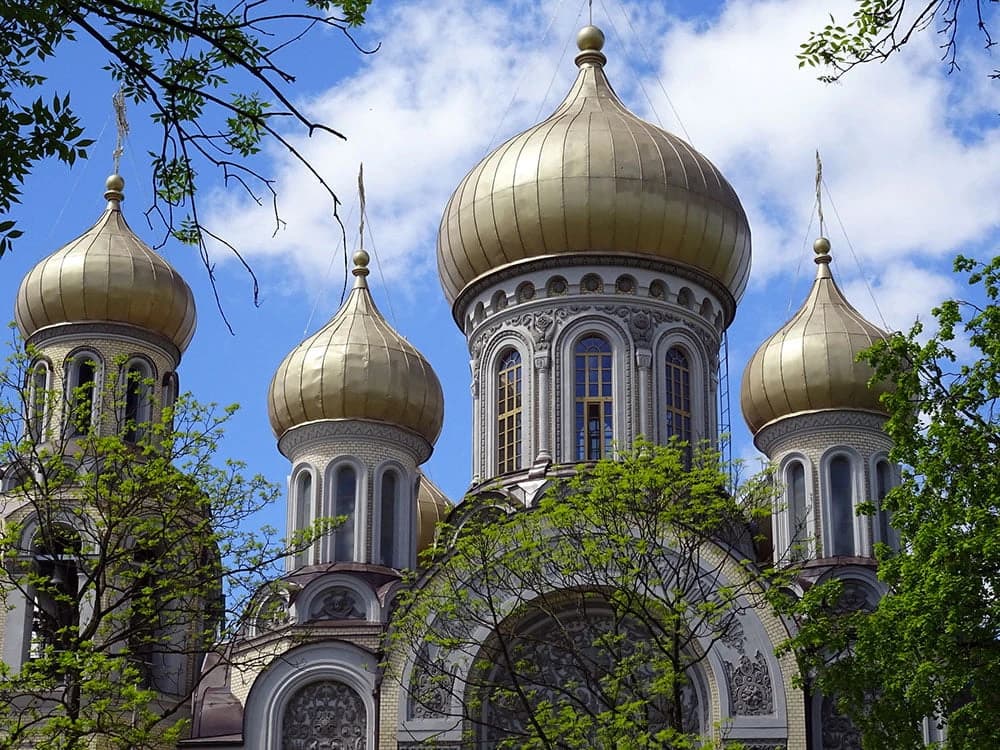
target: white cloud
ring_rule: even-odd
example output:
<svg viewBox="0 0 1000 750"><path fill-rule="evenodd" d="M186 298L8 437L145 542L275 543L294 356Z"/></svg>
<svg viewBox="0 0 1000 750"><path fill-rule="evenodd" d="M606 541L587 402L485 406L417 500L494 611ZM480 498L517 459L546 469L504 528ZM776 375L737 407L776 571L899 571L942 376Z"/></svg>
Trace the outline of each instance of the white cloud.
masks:
<svg viewBox="0 0 1000 750"><path fill-rule="evenodd" d="M825 23L827 9L849 9L846 0L819 5L790 0L734 0L717 17L672 21L659 6L630 5L631 24L614 11L607 21L609 75L623 97L640 113L651 117L640 80L662 116L671 111L645 61L643 45L656 60L659 75L696 146L720 166L740 193L754 229L754 283L792 274L812 210L813 150L818 147L824 156L826 181L845 229L866 266L875 268L903 258L920 263L951 255L955 247L1000 227L1000 127L969 129L968 122L982 123L987 100L954 93L966 85L961 77L945 75L934 35L918 35L906 50L886 64L857 68L838 86L820 84L813 69L799 69L794 55L809 31ZM376 6L370 28L384 44L355 74L310 97L309 110L349 134L348 143L327 138L302 141L302 147L345 201L350 235L356 235L355 180L358 162L364 161L371 225L385 272L392 279L425 287L432 277L436 228L450 192L492 145L548 113L566 89L572 73L572 32L580 9L552 1L540 9L526 3L395 3ZM298 168L279 157L278 172L285 187L280 211L288 226L272 240L273 219L268 210L253 211L239 197L220 200L215 216L250 258L292 258L303 279L321 279L338 240L326 198ZM827 233L840 243L834 204L826 197ZM972 61L976 81L968 87L980 91L982 64ZM551 35L544 33L555 9Z"/></svg>

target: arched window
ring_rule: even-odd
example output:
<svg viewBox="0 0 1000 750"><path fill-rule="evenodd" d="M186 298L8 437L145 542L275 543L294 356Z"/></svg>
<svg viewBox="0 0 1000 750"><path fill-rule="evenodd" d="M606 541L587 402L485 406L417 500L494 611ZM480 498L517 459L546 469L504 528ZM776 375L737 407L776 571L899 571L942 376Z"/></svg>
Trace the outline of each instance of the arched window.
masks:
<svg viewBox="0 0 1000 750"><path fill-rule="evenodd" d="M502 355L499 361L497 380L497 471L501 474L516 470L520 467L522 447L522 362L520 353L515 349L510 349Z"/></svg>
<svg viewBox="0 0 1000 750"><path fill-rule="evenodd" d="M40 361L33 366L30 373L29 382L28 421L29 436L36 441L43 441L45 437L45 429L47 424L49 397L51 385L49 368L46 362Z"/></svg>
<svg viewBox="0 0 1000 750"><path fill-rule="evenodd" d="M405 519L400 518L400 495L401 483L396 471L385 471L381 479L378 553L376 557L376 562L381 565L394 568L400 568L405 567L404 555L406 551L399 533L402 527L402 523Z"/></svg>
<svg viewBox="0 0 1000 750"><path fill-rule="evenodd" d="M151 372L149 366L140 360L131 360L125 368L125 388L123 434L125 440L132 443L137 443L145 437L151 417Z"/></svg>
<svg viewBox="0 0 1000 750"><path fill-rule="evenodd" d="M889 510L885 508L883 502L886 496L895 484L893 469L889 462L885 459L877 461L875 469L877 510L876 521L878 541L895 548L894 534L891 527L891 515Z"/></svg>
<svg viewBox="0 0 1000 750"><path fill-rule="evenodd" d="M854 531L854 499L851 460L846 456L841 454L833 457L829 463L829 505L830 511L829 534L831 542L830 554L837 556L851 556L855 554Z"/></svg>
<svg viewBox="0 0 1000 750"><path fill-rule="evenodd" d="M354 468L348 465L344 465L336 470L334 486L334 516L345 518L343 522L334 533L334 561L341 562L355 560L355 518L357 487L357 474Z"/></svg>
<svg viewBox="0 0 1000 750"><path fill-rule="evenodd" d="M81 550L80 536L71 527L60 525L53 525L41 530L35 535L32 546L32 566L36 579L34 588L29 658L36 659L42 657L48 651L65 651L74 649L80 621L78 563Z"/></svg>
<svg viewBox="0 0 1000 750"><path fill-rule="evenodd" d="M305 685L290 698L283 711L281 726L281 748L303 748L322 747L364 750L368 747L367 711L361 696L349 686L339 681L325 680Z"/></svg>
<svg viewBox="0 0 1000 750"><path fill-rule="evenodd" d="M90 352L79 352L67 365L67 388L66 395L69 408L69 417L68 422L71 435L82 435L89 431L93 423L97 391L99 387L100 361L96 355Z"/></svg>
<svg viewBox="0 0 1000 750"><path fill-rule="evenodd" d="M787 513L789 528L789 552L791 560L802 560L809 554L806 545L808 537L806 479L804 465L799 461L793 461L787 466L785 481Z"/></svg>
<svg viewBox="0 0 1000 750"><path fill-rule="evenodd" d="M311 471L306 469L299 472L295 479L293 490L294 526L293 531L299 532L309 527L312 521L313 493L313 477ZM308 565L310 556L308 549L304 549L296 554L296 565L301 566Z"/></svg>
<svg viewBox="0 0 1000 750"><path fill-rule="evenodd" d="M611 455L613 436L612 351L609 342L601 336L591 335L578 340L575 349L575 427L577 460L595 460Z"/></svg>
<svg viewBox="0 0 1000 750"><path fill-rule="evenodd" d="M692 438L691 387L691 374L689 361L685 353L679 347L672 347L666 352L665 363L666 397L665 404L666 428L666 438L673 437L690 444Z"/></svg>

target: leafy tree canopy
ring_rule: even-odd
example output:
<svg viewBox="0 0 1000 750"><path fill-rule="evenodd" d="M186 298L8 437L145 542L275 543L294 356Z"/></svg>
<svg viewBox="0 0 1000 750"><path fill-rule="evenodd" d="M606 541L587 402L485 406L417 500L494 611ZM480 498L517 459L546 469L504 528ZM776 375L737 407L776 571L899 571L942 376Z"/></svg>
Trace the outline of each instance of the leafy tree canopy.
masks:
<svg viewBox="0 0 1000 750"><path fill-rule="evenodd" d="M220 174L226 185L243 187L257 202L270 201L278 223L275 182L255 168L253 158L268 140L281 146L306 167L329 196L335 216L339 200L323 178L298 151L289 134L300 132L344 136L328 125L311 119L292 99L296 73L287 66L287 49L308 34L327 29L341 30L352 44L351 29L362 23L371 0L239 0L221 5L195 0L0 0L0 258L23 236L13 215L25 179L41 160L54 158L71 165L87 155L93 143L74 111L69 92L49 92L40 64L55 55L72 55L74 42L88 37L107 53L106 71L118 82L125 97L147 110L162 132L157 147L150 152L154 201L149 211L158 217L169 234L198 248L211 275L206 237L226 242L203 225L198 210L198 188L207 169Z"/></svg>
<svg viewBox="0 0 1000 750"><path fill-rule="evenodd" d="M839 21L832 16L823 29L811 33L807 41L801 45L798 57L801 67L806 65L829 67L833 71L820 79L833 82L859 64L885 60L906 45L915 34L931 29L939 33L943 59L951 70L959 69L958 50L963 29L976 27L987 50L995 45L991 30L997 7L996 0L924 0L915 3L904 0L857 0L849 21ZM1000 70L995 70L990 77L1000 78Z"/></svg>
<svg viewBox="0 0 1000 750"><path fill-rule="evenodd" d="M889 591L873 612L843 613L835 607L840 589L833 583L812 589L792 610L801 622L801 632L790 644L817 690L839 697L840 708L861 729L865 750L904 750L924 747L920 726L924 717L947 726L946 749L973 750L1000 745L1000 598L1000 474L995 467L1000 450L1000 256L985 264L959 256L954 269L966 275L978 302L947 300L933 311L936 328L925 343L921 324L876 346L864 356L876 368L875 378L893 380L896 389L882 398L891 415L885 429L895 443L893 458L904 465L902 483L884 499L902 543L898 554L879 545L879 576Z"/></svg>
<svg viewBox="0 0 1000 750"><path fill-rule="evenodd" d="M175 403L162 405L151 396L149 406L135 411L151 418L136 422L128 394L153 394L157 383L113 380L94 393L92 382L69 395L46 388L30 353L16 355L11 366L0 374L0 604L6 611L5 641L24 635L22 663L0 663L0 748L71 750L100 747L136 750L169 746L185 735L192 694L207 675L201 672L205 654L216 652L213 669L225 669L228 647L261 616L257 593L280 576L286 556L296 554L333 526L325 520L283 542L275 530L253 524L256 513L279 499L279 490L259 476L247 476L241 462L216 463L212 458L232 409L199 404L182 395ZM122 369L124 361L107 366L108 373Z"/></svg>
<svg viewBox="0 0 1000 750"><path fill-rule="evenodd" d="M728 477L716 452L706 449L690 453L681 443L662 448L647 443L555 483L531 509L513 509L489 491L464 503L453 526L440 529L444 552L402 597L390 633L388 653L416 651L413 676L406 688L415 716L446 717L461 706L459 719L478 740L499 748L705 748L725 739L725 729L701 725L696 686L707 655L719 640L733 637L741 615L763 600L764 583L776 574L756 565L754 525L770 511L769 483L759 479L735 494L727 493ZM456 679L455 659L473 666Z"/></svg>

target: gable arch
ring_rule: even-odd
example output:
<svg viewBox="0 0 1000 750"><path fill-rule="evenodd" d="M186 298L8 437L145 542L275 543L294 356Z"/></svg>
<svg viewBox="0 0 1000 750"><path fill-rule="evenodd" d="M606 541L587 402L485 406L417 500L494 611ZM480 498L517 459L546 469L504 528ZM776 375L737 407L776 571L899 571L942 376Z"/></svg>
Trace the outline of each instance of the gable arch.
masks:
<svg viewBox="0 0 1000 750"><path fill-rule="evenodd" d="M675 384L669 381L668 355L674 348L686 356L688 368L688 388L690 400L690 416L691 430L690 441L693 445L702 440L716 440L715 402L711 386L713 375L710 365L711 358L704 345L695 335L683 328L672 328L662 332L655 341L653 351L654 409L657 441L665 445L671 434L668 413L671 409L668 400L669 395L668 388Z"/></svg>
<svg viewBox="0 0 1000 750"><path fill-rule="evenodd" d="M480 436L481 465L478 469L479 476L490 477L500 475L499 446L499 428L501 392L499 380L500 366L505 355L512 350L517 352L521 357L520 378L521 395L520 410L521 436L520 441L520 457L515 463L515 470L526 468L530 462L535 450L534 407L535 370L532 366L533 348L527 336L521 330L503 330L488 342L478 362L479 400L476 416L479 421L477 428Z"/></svg>
<svg viewBox="0 0 1000 750"><path fill-rule="evenodd" d="M355 456L343 455L331 460L323 473L320 515L326 518L344 516L346 520L331 533L324 535L320 541L319 562L359 562L367 559L368 499L368 468ZM349 479L349 473L353 471L353 484ZM353 503L349 502L349 495L353 495Z"/></svg>
<svg viewBox="0 0 1000 750"><path fill-rule="evenodd" d="M343 685L357 695L364 709L363 747L369 750L375 749L376 708L373 697L376 687L376 673L378 660L375 654L347 642L327 640L296 647L274 659L255 679L250 689L244 713L243 737L245 750L272 750L283 747L283 725L287 708L300 692L311 685L330 683Z"/></svg>
<svg viewBox="0 0 1000 750"><path fill-rule="evenodd" d="M582 394L577 386L577 345L587 337L597 337L605 340L610 348L610 365L606 374L610 375L610 388L598 395L594 395L594 405L606 398L610 398L610 407L600 409L600 417L610 414L610 433L611 452L618 446L626 447L631 444L634 433L633 419L634 411L632 388L633 376L633 348L630 336L620 322L607 316L589 314L573 320L559 332L553 344L555 353L555 368L556 428L557 432L555 461L579 461L582 449L586 455L586 445L581 446L581 439L586 440L581 420L588 418L580 413L581 403L585 411L590 407L588 400L591 396L590 385ZM603 423L602 430L608 426Z"/></svg>
<svg viewBox="0 0 1000 750"><path fill-rule="evenodd" d="M373 563L396 569L412 568L415 562L416 519L414 514L416 509L415 476L399 461L390 459L379 464L374 471L372 514L372 532L373 548L371 558Z"/></svg>
<svg viewBox="0 0 1000 750"><path fill-rule="evenodd" d="M869 517L857 515L858 506L865 501L864 480L864 462L857 450L847 445L834 445L823 452L819 464L819 483L823 522L821 532L823 556L871 556L871 537L869 527Z"/></svg>

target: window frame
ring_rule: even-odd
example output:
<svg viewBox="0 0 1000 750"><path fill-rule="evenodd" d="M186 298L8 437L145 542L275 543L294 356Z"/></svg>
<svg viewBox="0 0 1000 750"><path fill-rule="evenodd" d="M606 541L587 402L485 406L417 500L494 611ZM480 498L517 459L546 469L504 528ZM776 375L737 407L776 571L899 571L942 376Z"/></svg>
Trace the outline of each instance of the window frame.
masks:
<svg viewBox="0 0 1000 750"><path fill-rule="evenodd" d="M72 352L66 357L64 371L64 402L66 406L66 426L70 437L84 436L89 430L98 431L101 396L103 386L105 367L103 358L93 349L79 349ZM89 399L90 403L90 413L85 426L76 423L75 414L77 406L78 389L84 385L79 382L81 366L88 363L93 363L93 376Z"/></svg>

